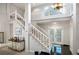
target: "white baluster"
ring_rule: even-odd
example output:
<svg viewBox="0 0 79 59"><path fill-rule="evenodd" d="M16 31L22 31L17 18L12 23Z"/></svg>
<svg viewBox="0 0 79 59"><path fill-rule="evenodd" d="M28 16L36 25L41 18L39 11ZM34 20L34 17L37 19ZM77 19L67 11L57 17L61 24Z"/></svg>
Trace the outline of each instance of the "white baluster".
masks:
<svg viewBox="0 0 79 59"><path fill-rule="evenodd" d="M38 41L42 44L44 45L42 46L45 46L47 48L50 46L51 42L49 38L44 34L35 27L32 25L32 33Z"/></svg>

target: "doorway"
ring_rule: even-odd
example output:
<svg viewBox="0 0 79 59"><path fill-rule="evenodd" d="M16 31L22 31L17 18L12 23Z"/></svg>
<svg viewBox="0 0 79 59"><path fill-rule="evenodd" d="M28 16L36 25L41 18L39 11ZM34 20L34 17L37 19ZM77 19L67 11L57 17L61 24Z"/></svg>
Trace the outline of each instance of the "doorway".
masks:
<svg viewBox="0 0 79 59"><path fill-rule="evenodd" d="M62 36L63 31L62 28L54 28L56 29L51 29L49 30L50 38L54 43L58 44L62 43L62 39L63 35Z"/></svg>

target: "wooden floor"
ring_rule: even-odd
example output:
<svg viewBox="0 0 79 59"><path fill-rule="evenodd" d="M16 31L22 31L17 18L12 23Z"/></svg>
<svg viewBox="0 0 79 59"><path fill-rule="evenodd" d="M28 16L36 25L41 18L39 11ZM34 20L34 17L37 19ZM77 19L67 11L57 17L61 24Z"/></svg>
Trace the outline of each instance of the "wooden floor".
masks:
<svg viewBox="0 0 79 59"><path fill-rule="evenodd" d="M42 51L40 51L42 52L36 51L35 55L71 55L73 54L71 53L69 45L60 45L61 47L61 53L58 53L54 51L54 54L53 52L51 53L50 51L50 53ZM39 52L39 54L37 53Z"/></svg>
<svg viewBox="0 0 79 59"><path fill-rule="evenodd" d="M26 51L19 53L17 52L9 49L6 47L2 48L0 48L0 55L34 55L34 52L24 52ZM67 45L62 45L61 48L62 48L62 52L61 55L72 55L72 54L69 48L71 48ZM42 53L42 55L43 55L43 54Z"/></svg>
<svg viewBox="0 0 79 59"><path fill-rule="evenodd" d="M0 55L34 55L34 53L32 52L27 52L25 51L19 52L12 50L7 47L2 47L4 48L0 48Z"/></svg>
<svg viewBox="0 0 79 59"><path fill-rule="evenodd" d="M62 55L72 55L72 53L71 53L69 45L62 45Z"/></svg>

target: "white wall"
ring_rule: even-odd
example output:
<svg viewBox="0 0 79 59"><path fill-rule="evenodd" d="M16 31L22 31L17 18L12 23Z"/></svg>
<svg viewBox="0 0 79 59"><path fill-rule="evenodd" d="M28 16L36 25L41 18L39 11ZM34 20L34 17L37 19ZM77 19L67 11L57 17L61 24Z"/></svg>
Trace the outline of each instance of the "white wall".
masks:
<svg viewBox="0 0 79 59"><path fill-rule="evenodd" d="M70 24L70 49L73 54L72 50L73 52L73 23L71 19Z"/></svg>
<svg viewBox="0 0 79 59"><path fill-rule="evenodd" d="M79 49L79 4L77 3L78 4L74 4L73 9L72 24L73 28L72 26L73 30L73 36L72 34L73 38L71 39L71 43L70 47L71 45L71 50L73 54L77 54L77 49Z"/></svg>
<svg viewBox="0 0 79 59"><path fill-rule="evenodd" d="M4 40L5 42L7 38L8 40L7 35L8 33L7 32L8 28L7 30L8 25L7 22L8 22L7 15L7 9L5 8L7 8L6 4L1 3L0 6L0 32L4 32Z"/></svg>
<svg viewBox="0 0 79 59"><path fill-rule="evenodd" d="M28 32L28 6L29 5L25 4L25 12L24 16L25 22L25 31L27 31L23 34L25 34L25 49L27 53L29 49L28 45L29 47L29 43Z"/></svg>
<svg viewBox="0 0 79 59"><path fill-rule="evenodd" d="M58 26L62 27L63 31L63 42L61 43L65 44L70 45L70 21L66 21L62 22L58 22L57 26L58 24ZM49 33L48 31L52 26L53 28L53 22L49 22L47 23L42 23L38 24L41 28L45 30L46 33L47 31L49 37Z"/></svg>
<svg viewBox="0 0 79 59"><path fill-rule="evenodd" d="M20 10L22 9L17 7L11 3L7 3L8 12L10 13L16 10L17 10L18 13L20 13L20 15L24 17L24 12L26 11Z"/></svg>
<svg viewBox="0 0 79 59"><path fill-rule="evenodd" d="M23 33L24 35L24 28L15 21L13 23L13 30L12 28L13 32L13 36L16 37L18 37L18 35L21 41L24 37ZM16 28L20 28L21 32L20 36L19 33L17 36L16 29Z"/></svg>
<svg viewBox="0 0 79 59"><path fill-rule="evenodd" d="M9 18L9 15L11 12L14 12L16 9L19 14L24 17L24 13L25 11L22 11L21 9L10 3L7 4L7 15L9 20L12 20ZM17 26L15 25L15 26ZM15 23L16 24L16 23Z"/></svg>
<svg viewBox="0 0 79 59"><path fill-rule="evenodd" d="M76 48L79 49L79 3L77 3L76 6L76 32L77 30L76 35L76 39L75 44L76 42Z"/></svg>
<svg viewBox="0 0 79 59"><path fill-rule="evenodd" d="M16 6L11 5L13 4L0 3L0 31L3 32L4 32L4 38L6 43L10 37L10 32L9 19L10 21L9 14L10 12L16 9L18 9L19 13L22 15L24 15L22 11L18 8L16 8Z"/></svg>

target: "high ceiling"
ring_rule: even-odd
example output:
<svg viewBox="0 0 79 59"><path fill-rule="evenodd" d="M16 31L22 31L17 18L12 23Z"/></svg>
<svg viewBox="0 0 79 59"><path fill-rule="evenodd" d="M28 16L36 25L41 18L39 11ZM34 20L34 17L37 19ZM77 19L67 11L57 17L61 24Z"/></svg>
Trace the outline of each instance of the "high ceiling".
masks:
<svg viewBox="0 0 79 59"><path fill-rule="evenodd" d="M34 3L30 4L33 6L30 7L34 8L41 7L48 5L52 5L54 3Z"/></svg>
<svg viewBox="0 0 79 59"><path fill-rule="evenodd" d="M14 3L12 4L19 8L23 10L24 12L25 8L25 5L28 5L24 3Z"/></svg>

